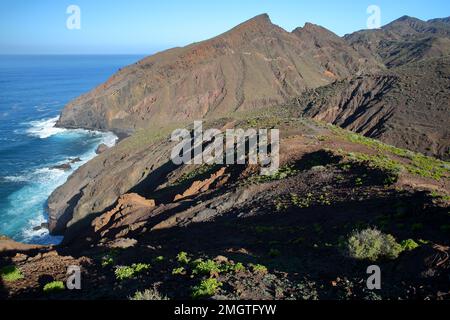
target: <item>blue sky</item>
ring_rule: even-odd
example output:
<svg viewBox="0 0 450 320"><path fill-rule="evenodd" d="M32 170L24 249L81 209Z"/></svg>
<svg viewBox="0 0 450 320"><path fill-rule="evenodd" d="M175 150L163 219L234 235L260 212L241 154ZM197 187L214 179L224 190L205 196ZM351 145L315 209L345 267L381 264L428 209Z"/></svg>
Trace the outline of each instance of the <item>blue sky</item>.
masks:
<svg viewBox="0 0 450 320"><path fill-rule="evenodd" d="M312 22L323 26L341 35L365 28L368 15L366 11L369 5L378 5L381 9L383 25L403 15L408 15L424 19L450 16L450 1L446 0L288 0L117 0L0 0L0 54L37 54L77 54L100 53L148 54L175 46L180 46L212 37L258 14L268 13L274 23L290 31L306 22ZM65 11L70 4L78 5L81 10L81 30L67 30L66 21L69 16Z"/></svg>

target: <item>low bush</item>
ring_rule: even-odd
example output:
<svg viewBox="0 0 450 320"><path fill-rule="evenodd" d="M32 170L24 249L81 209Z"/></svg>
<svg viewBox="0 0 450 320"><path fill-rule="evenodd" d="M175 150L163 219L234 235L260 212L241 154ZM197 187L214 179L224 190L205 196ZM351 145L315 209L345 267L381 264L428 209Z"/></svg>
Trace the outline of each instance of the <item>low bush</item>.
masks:
<svg viewBox="0 0 450 320"><path fill-rule="evenodd" d="M347 246L347 251L350 257L357 259L364 260L376 261L381 258L396 259L403 250L402 246L398 243L392 235L384 234L378 230L373 228L369 228L361 231L356 231L348 237Z"/></svg>
<svg viewBox="0 0 450 320"><path fill-rule="evenodd" d="M192 298L196 299L210 297L215 295L220 287L222 286L222 283L217 280L218 279L213 278L209 278L209 279L204 280L198 285L192 288Z"/></svg>
<svg viewBox="0 0 450 320"><path fill-rule="evenodd" d="M121 266L117 267L115 271L115 275L117 280L124 280L132 278L136 276L137 274L147 270L151 267L149 264L137 263L139 264L134 264L131 266Z"/></svg>
<svg viewBox="0 0 450 320"><path fill-rule="evenodd" d="M17 281L24 278L20 270L15 266L7 266L0 269L0 275L3 281L8 282L12 282Z"/></svg>
<svg viewBox="0 0 450 320"><path fill-rule="evenodd" d="M165 300L169 300L168 298L160 293L155 289L147 289L143 291L137 291L131 298L130 296L130 300L139 301L154 301Z"/></svg>
<svg viewBox="0 0 450 320"><path fill-rule="evenodd" d="M54 292L61 291L65 290L65 286L63 282L61 281L55 281L48 283L44 286L43 291L43 292L48 293Z"/></svg>

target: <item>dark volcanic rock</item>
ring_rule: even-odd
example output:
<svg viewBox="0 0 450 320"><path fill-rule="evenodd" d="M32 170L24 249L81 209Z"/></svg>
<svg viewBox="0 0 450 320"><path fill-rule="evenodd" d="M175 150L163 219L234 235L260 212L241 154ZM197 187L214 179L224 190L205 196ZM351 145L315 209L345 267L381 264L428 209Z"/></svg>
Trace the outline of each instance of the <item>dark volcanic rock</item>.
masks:
<svg viewBox="0 0 450 320"><path fill-rule="evenodd" d="M71 163L66 163L64 164L51 167L51 169L55 169L59 170L68 171L72 169L71 165L69 164Z"/></svg>
<svg viewBox="0 0 450 320"><path fill-rule="evenodd" d="M70 159L70 163L72 164L77 163L82 161L81 158L77 157L78 158L74 158Z"/></svg>

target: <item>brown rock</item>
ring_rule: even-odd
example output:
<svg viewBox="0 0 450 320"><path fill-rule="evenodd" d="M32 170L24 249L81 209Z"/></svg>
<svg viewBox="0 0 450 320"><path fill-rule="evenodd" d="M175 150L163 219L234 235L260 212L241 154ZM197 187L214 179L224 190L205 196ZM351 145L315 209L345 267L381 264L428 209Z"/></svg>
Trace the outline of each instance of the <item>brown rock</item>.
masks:
<svg viewBox="0 0 450 320"><path fill-rule="evenodd" d="M105 144L101 144L97 147L96 152L96 154L101 154L108 150L110 148Z"/></svg>
<svg viewBox="0 0 450 320"><path fill-rule="evenodd" d="M156 202L153 200L146 199L140 195L132 193L133 194L126 194L120 197L115 208L107 212L94 220L92 224L93 225L95 233L106 226L117 218L121 218L129 212L131 212L134 210L145 208L152 208L156 206Z"/></svg>
<svg viewBox="0 0 450 320"><path fill-rule="evenodd" d="M192 196L202 192L208 191L213 184L220 178L225 175L226 167L222 167L220 170L213 174L208 179L201 181L196 181L181 195L179 195L175 196L174 201L176 201L184 199Z"/></svg>

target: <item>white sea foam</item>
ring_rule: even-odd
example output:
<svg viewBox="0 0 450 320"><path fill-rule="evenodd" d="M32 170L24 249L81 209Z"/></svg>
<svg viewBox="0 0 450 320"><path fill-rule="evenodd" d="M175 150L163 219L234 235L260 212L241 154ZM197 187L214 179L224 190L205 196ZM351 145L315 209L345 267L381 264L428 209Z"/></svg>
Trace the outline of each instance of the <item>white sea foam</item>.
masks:
<svg viewBox="0 0 450 320"><path fill-rule="evenodd" d="M67 129L59 128L55 127L57 121L58 121L59 117L55 117L53 118L35 121L30 122L29 124L31 127L26 131L29 135L43 139L45 139L57 134L59 134L67 131Z"/></svg>
<svg viewBox="0 0 450 320"><path fill-rule="evenodd" d="M19 190L9 196L6 200L10 203L9 207L4 213L4 221L0 229L7 230L21 230L17 235L13 237L16 240L29 243L48 244L55 244L60 242L62 237L51 237L47 229L37 228L47 221L47 215L43 208L47 199L53 191L61 185L65 183L70 175L81 166L96 156L95 150L98 144L103 143L111 147L115 144L118 138L112 133L106 132L104 133L79 129L75 130L68 130L64 129L56 131L50 130L50 124L54 125L58 118L53 118L43 121L36 121L34 127L34 133L38 134L42 138L54 135L59 135L64 136L75 135L81 139L85 138L86 136L95 137L98 143L94 143L92 148L83 154L79 155L80 161L71 164L71 170L66 171L52 168L55 166L70 162L74 157L68 157L64 160L57 163L48 164L32 171L15 176L11 176L3 177L4 180L12 182L24 182L27 184ZM20 212L21 216L17 216Z"/></svg>

